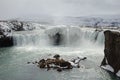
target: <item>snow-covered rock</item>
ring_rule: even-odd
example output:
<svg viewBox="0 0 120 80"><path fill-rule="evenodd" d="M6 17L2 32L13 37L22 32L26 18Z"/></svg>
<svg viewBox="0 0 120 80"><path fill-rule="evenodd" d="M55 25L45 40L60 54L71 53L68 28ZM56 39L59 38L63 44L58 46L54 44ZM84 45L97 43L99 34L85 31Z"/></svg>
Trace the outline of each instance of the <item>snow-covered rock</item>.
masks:
<svg viewBox="0 0 120 80"><path fill-rule="evenodd" d="M35 23L35 22L27 22L27 21L17 21L17 20L13 20L8 22L9 23L9 26L13 31L29 31L29 30L40 29L40 28L43 28L43 25L40 24L40 23ZM45 28L45 27L44 28Z"/></svg>
<svg viewBox="0 0 120 80"><path fill-rule="evenodd" d="M0 47L6 47L14 45L13 44L12 31L10 27L9 26L8 22L0 22Z"/></svg>
<svg viewBox="0 0 120 80"><path fill-rule="evenodd" d="M102 68L109 71L114 72L114 69L109 65L105 65L100 67L102 67Z"/></svg>
<svg viewBox="0 0 120 80"><path fill-rule="evenodd" d="M12 28L12 30L16 31L20 31L31 30L35 29L35 26L31 23L33 22L26 22L14 20L15 21L12 21L8 22L14 26L10 27Z"/></svg>
<svg viewBox="0 0 120 80"><path fill-rule="evenodd" d="M3 36L9 37L7 36L12 36L12 32L11 28L10 28L8 23L6 22L0 22L0 34L1 38Z"/></svg>
<svg viewBox="0 0 120 80"><path fill-rule="evenodd" d="M15 20L13 21L8 22L10 23L14 26L10 27L13 29L11 30L18 31L23 31L24 30L23 27L23 22L22 22Z"/></svg>

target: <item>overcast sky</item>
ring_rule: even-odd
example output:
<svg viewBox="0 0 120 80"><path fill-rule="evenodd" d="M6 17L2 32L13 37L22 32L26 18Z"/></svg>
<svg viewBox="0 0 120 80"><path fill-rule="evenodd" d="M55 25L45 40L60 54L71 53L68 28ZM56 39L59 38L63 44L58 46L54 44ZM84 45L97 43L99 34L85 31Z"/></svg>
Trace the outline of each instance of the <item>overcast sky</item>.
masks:
<svg viewBox="0 0 120 80"><path fill-rule="evenodd" d="M99 15L113 15L118 14L116 15L120 14L120 0L0 0L0 18L3 19L16 18L24 16L38 16L43 15L60 16L82 16Z"/></svg>

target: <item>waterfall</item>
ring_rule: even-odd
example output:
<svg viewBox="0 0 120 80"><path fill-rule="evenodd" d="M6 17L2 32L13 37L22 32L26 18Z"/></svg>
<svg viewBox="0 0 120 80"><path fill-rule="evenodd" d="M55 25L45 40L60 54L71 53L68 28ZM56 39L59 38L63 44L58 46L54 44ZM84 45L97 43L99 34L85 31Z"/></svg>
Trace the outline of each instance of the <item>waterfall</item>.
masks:
<svg viewBox="0 0 120 80"><path fill-rule="evenodd" d="M49 43L48 39L49 40L47 36L48 35L45 35L43 31L36 30L34 31L29 31L15 32L13 35L14 45L17 46L45 46L49 44L48 41Z"/></svg>
<svg viewBox="0 0 120 80"><path fill-rule="evenodd" d="M26 31L19 32L15 32L13 33L14 43L15 46L39 46L37 47L41 46L39 47L44 46L54 46L55 38L56 33L59 33L60 34L60 38L61 38L59 42L61 43L58 45L63 46L81 46L79 47L86 46L103 46L104 44L104 38L103 31L95 31L95 29L79 28L81 27L69 26L70 27L66 26L53 26L51 27L47 27L46 29L42 30Z"/></svg>
<svg viewBox="0 0 120 80"><path fill-rule="evenodd" d="M70 41L70 32L69 34L70 30L69 32L69 26L67 29L67 45L71 44L70 43L69 39Z"/></svg>

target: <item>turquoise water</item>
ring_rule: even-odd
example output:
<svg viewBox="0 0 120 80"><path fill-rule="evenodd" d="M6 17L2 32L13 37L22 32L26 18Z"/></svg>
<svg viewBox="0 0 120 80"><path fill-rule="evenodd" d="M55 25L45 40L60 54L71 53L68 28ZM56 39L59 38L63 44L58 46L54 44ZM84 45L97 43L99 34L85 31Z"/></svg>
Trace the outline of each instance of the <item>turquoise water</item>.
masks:
<svg viewBox="0 0 120 80"><path fill-rule="evenodd" d="M41 48L29 47L25 46L27 47L19 47L1 48L0 51L0 80L119 80L111 74L110 74L99 67L101 60L102 62L103 55L102 51L90 49L81 49L77 48L61 47L45 47ZM79 68L75 68L71 70L61 71L63 72L57 72L57 71L52 69L48 71L45 69L40 69L34 64L27 64L28 61L32 62L44 58L52 57L55 54L60 54L64 59L69 60L78 56L84 57L85 55L87 58L87 60L81 62L81 67Z"/></svg>

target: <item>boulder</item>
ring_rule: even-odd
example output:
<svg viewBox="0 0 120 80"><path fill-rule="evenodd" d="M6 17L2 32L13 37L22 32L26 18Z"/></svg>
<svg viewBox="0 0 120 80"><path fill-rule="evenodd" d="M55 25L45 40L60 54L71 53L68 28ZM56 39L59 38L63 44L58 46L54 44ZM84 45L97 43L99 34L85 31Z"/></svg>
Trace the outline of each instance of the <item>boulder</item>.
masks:
<svg viewBox="0 0 120 80"><path fill-rule="evenodd" d="M120 69L120 33L118 32L110 31L108 30L104 32L105 38L105 44L104 55L105 55L103 60L101 64L101 66L105 66L108 65L112 67L113 69L113 71L116 75Z"/></svg>

